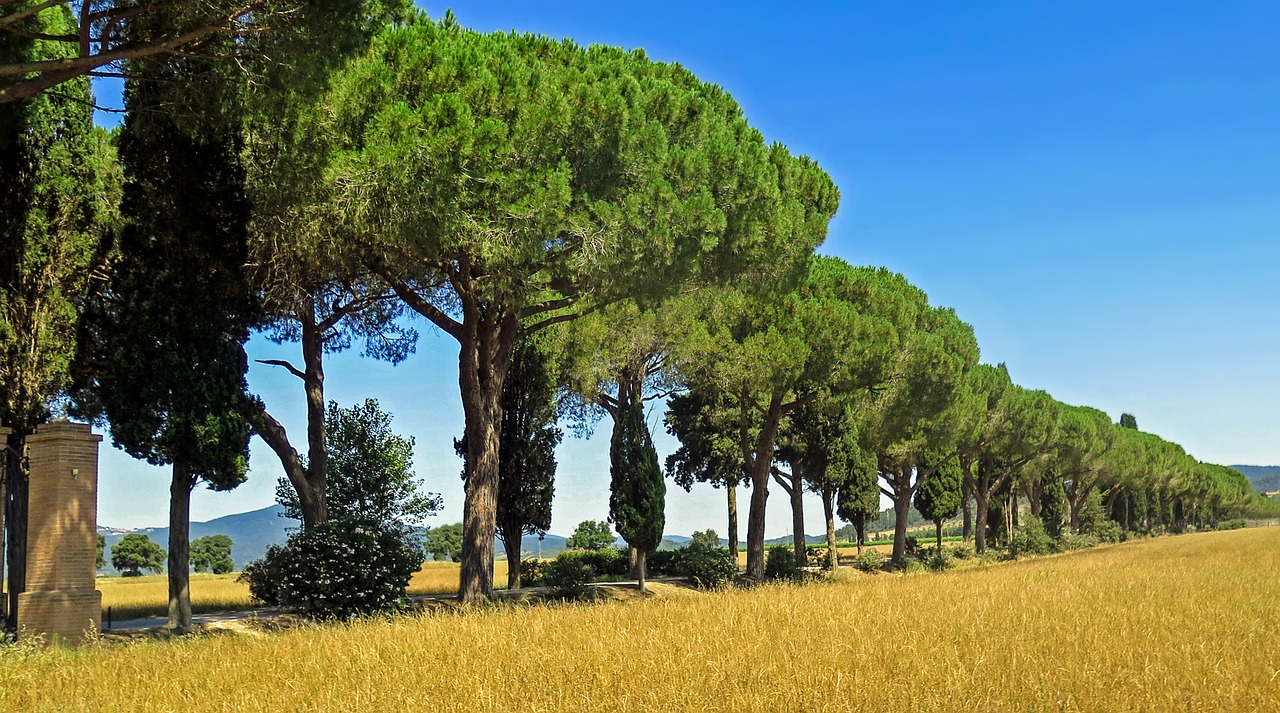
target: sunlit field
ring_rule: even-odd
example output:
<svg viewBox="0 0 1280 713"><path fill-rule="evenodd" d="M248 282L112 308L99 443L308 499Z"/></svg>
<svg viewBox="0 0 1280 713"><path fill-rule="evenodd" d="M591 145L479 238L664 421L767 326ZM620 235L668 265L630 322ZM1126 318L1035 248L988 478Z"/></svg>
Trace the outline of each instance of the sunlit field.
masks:
<svg viewBox="0 0 1280 713"><path fill-rule="evenodd" d="M583 606L506 607L341 625L319 626L270 635L243 634L41 653L19 650L0 654L0 703L6 710L224 710L641 711L944 710L951 711L1280 710L1280 527L1143 540L1071 554L939 574L854 576L843 582L700 594L662 584L644 601Z"/></svg>
<svg viewBox="0 0 1280 713"><path fill-rule="evenodd" d="M167 578L164 574L138 577L99 577L94 585L103 595L103 613L105 626L108 606L114 621L150 616L158 616L167 614L168 591ZM193 612L225 611L249 608L254 605L250 600L247 585L235 581L239 573L225 574L208 574L192 573L191 578L191 595Z"/></svg>
<svg viewBox="0 0 1280 713"><path fill-rule="evenodd" d="M97 579L96 586L103 594L103 615L105 624L108 606L112 608L111 616L114 621L167 614L168 586L165 574L139 577L106 577ZM191 596L193 613L250 609L256 604L250 599L247 585L236 581L239 574L191 574ZM414 595L456 593L458 584L459 564L444 562L426 562L410 581L407 593ZM505 588L507 573L506 561L500 560L495 563L495 587Z"/></svg>

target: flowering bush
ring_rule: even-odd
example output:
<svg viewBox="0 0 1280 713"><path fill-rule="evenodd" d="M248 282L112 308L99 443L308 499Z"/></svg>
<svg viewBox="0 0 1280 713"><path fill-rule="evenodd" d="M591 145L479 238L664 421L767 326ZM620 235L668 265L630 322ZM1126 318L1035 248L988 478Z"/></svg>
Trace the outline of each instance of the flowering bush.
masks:
<svg viewBox="0 0 1280 713"><path fill-rule="evenodd" d="M263 558L248 565L240 578L248 583L251 595L266 604L277 605L313 618L346 618L378 612L401 610L407 603L405 590L411 576L422 564L424 552L408 531L373 524L344 521L327 523L293 534L285 545L269 547Z"/></svg>

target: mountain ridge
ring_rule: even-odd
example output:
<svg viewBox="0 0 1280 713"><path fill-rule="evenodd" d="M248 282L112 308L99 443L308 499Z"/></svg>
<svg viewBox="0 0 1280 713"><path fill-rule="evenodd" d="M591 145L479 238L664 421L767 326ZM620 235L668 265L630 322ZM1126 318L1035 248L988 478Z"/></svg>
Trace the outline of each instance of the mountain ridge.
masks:
<svg viewBox="0 0 1280 713"><path fill-rule="evenodd" d="M1261 493L1280 491L1280 466L1230 465L1229 467L1241 472L1247 477L1254 489Z"/></svg>

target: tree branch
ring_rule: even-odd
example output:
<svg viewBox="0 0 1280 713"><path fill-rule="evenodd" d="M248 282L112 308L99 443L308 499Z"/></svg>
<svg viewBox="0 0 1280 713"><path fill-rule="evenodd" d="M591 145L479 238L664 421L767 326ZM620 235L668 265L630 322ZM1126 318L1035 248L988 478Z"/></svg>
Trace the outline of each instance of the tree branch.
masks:
<svg viewBox="0 0 1280 713"><path fill-rule="evenodd" d="M286 369L291 373L306 382L307 378L306 374L302 371L298 369L289 362L284 360L256 360L257 363L282 367Z"/></svg>
<svg viewBox="0 0 1280 713"><path fill-rule="evenodd" d="M372 259L366 262L366 266L376 274L380 276L405 303L409 307L430 321L436 326L460 342L463 337L462 324L456 320L450 317L403 282L393 276L389 268L379 260Z"/></svg>
<svg viewBox="0 0 1280 713"><path fill-rule="evenodd" d="M57 5L64 4L69 0L44 0L46 1L19 11L0 19L0 29L19 22L44 10ZM7 0L6 2L0 3L0 7L15 4L19 0Z"/></svg>

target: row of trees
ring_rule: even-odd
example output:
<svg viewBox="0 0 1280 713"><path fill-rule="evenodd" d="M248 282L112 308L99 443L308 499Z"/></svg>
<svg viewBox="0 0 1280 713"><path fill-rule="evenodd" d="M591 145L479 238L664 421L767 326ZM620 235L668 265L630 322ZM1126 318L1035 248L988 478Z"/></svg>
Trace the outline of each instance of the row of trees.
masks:
<svg viewBox="0 0 1280 713"><path fill-rule="evenodd" d="M125 577L141 576L145 570L158 573L165 571L166 551L145 534L131 532L110 548L110 564ZM190 563L193 571L220 574L230 573L235 568L231 554L233 542L227 535L210 535L191 542ZM104 567L106 563L103 554L106 539L98 535L98 568Z"/></svg>
<svg viewBox="0 0 1280 713"><path fill-rule="evenodd" d="M789 492L798 523L804 488L821 493L829 525L838 511L857 525L879 510L880 491L895 502L900 540L913 497L954 470L981 523L1000 494L1015 488L1038 501L1057 478L1070 501L1098 492L1142 524L1212 518L1242 498L1228 473L1188 464L1146 434L1112 438L1088 416L1011 383L1003 368L980 365L973 330L899 275L814 255L839 204L837 187L813 161L766 142L727 93L674 64L654 63L642 53L516 34L481 34L425 17L401 1L317 2L248 33L206 32L199 48L126 56L126 120L114 138L91 126L87 80L62 79L57 92L16 90L3 115L4 296L0 306L0 412L15 447L63 401L74 415L109 420L115 444L152 463L172 465L169 557L171 626L188 629L189 497L197 482L228 490L244 480L251 432L267 443L287 475L284 495L308 532L350 516L329 507L342 462L387 472L377 457L336 446L325 398L325 355L360 345L367 356L399 363L414 351L417 335L401 318L415 312L458 343L465 492L459 597L468 602L492 595L495 536L518 564L520 537L549 527L558 414L586 430L606 415L611 423L610 519L632 547L637 575L662 534L665 485L644 416L644 402L671 397L667 425L683 444L666 466L678 484L712 481L728 491L731 547L737 544L736 489L748 486L747 575L763 576L765 507L771 482ZM307 417L305 442L297 441L247 387L245 341L256 329L299 347L298 359L266 361L300 379ZM69 45L56 37L84 24L62 3L43 3L18 19L51 27L48 32L0 32L0 68L61 56ZM109 41L153 49L182 33L191 18L175 3L112 18ZM22 509L22 475L5 484L11 508ZM232 25L274 16L265 12L233 17Z"/></svg>

